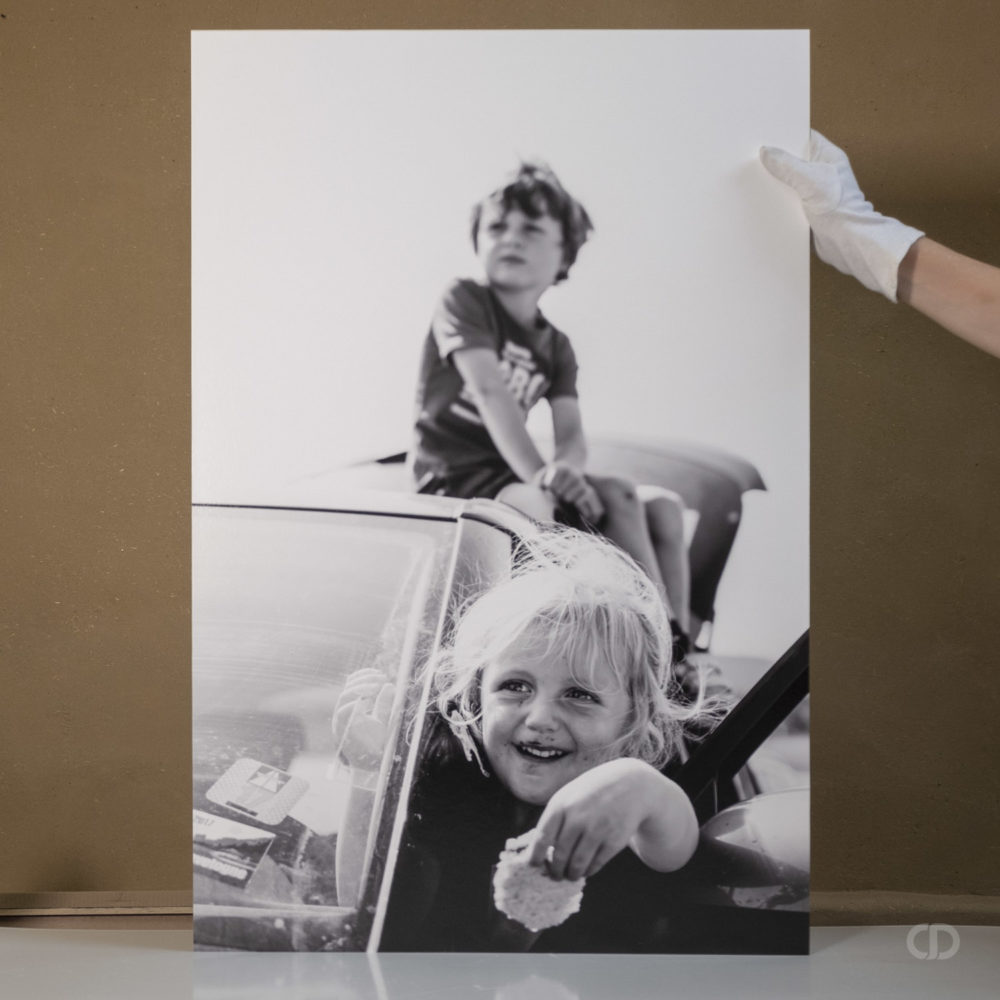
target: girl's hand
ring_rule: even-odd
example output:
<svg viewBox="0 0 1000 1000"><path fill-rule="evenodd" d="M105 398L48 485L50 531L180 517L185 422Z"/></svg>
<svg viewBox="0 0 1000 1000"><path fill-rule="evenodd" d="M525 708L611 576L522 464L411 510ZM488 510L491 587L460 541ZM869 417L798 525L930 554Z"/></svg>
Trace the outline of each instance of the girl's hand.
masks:
<svg viewBox="0 0 1000 1000"><path fill-rule="evenodd" d="M595 874L624 848L630 846L647 865L659 871L669 871L684 866L697 844L697 825L690 802L678 786L644 762L633 758L621 758L597 766L573 779L551 797L538 823L539 834L532 849L531 864L542 865L548 858L548 872L555 879L589 877Z"/></svg>
<svg viewBox="0 0 1000 1000"><path fill-rule="evenodd" d="M395 691L385 674L373 668L366 668L355 672L349 677L337 702L332 719L332 728L335 751L343 762L358 770L375 771L380 767L387 736L387 728Z"/></svg>

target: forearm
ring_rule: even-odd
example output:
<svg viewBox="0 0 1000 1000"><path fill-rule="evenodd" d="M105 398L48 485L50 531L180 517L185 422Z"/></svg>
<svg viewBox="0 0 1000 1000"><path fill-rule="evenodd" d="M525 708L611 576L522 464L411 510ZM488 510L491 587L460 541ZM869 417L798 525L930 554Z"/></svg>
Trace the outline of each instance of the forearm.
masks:
<svg viewBox="0 0 1000 1000"><path fill-rule="evenodd" d="M631 841L631 848L646 865L658 871L673 871L682 867L689 861L697 846L699 833L696 816L687 795L676 783L657 773L658 785L654 793L649 796L650 812Z"/></svg>
<svg viewBox="0 0 1000 1000"><path fill-rule="evenodd" d="M514 398L504 389L491 392L478 394L476 398L477 408L494 444L502 457L523 482L529 482L546 463L526 430L523 413Z"/></svg>
<svg viewBox="0 0 1000 1000"><path fill-rule="evenodd" d="M898 278L898 300L907 303L961 338L996 357L1000 357L1000 269L963 256L925 237L916 241L900 264Z"/></svg>
<svg viewBox="0 0 1000 1000"><path fill-rule="evenodd" d="M561 439L557 436L555 441L554 456L555 460L564 462L579 472L583 472L586 466L587 452L586 443L582 431L565 437Z"/></svg>

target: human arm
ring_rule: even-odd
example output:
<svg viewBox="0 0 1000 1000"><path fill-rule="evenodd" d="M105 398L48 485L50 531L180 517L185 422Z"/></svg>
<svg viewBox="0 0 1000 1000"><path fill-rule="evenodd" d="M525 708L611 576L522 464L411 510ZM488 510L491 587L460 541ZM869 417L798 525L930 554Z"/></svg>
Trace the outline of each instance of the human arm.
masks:
<svg viewBox="0 0 1000 1000"><path fill-rule="evenodd" d="M1000 357L1000 269L968 258L926 238L922 232L875 211L861 192L845 152L813 130L807 160L773 147L763 147L760 156L766 169L797 192L811 228L818 257L894 301L906 302L951 332L995 356Z"/></svg>
<svg viewBox="0 0 1000 1000"><path fill-rule="evenodd" d="M496 354L487 348L471 347L453 351L451 358L498 452L522 481L529 482L545 467L545 463L526 429L523 411L505 384Z"/></svg>
<svg viewBox="0 0 1000 1000"><path fill-rule="evenodd" d="M532 848L531 863L541 866L552 848L547 870L555 878L590 877L627 846L649 867L658 871L674 871L688 862L698 844L698 827L693 808L683 790L648 764L634 758L620 758L599 765L578 776L554 793L545 808L537 826L539 833Z"/></svg>
<svg viewBox="0 0 1000 1000"><path fill-rule="evenodd" d="M564 461L559 460L546 464L526 430L523 412L505 384L497 358L491 350L480 348L464 348L452 353L453 361L497 450L520 479L549 491L558 498L579 507L584 516L597 520L604 511L595 493L581 473Z"/></svg>
<svg viewBox="0 0 1000 1000"><path fill-rule="evenodd" d="M586 464L587 451L578 399L572 396L561 396L550 400L554 441L554 456L555 460L564 462L582 474Z"/></svg>
<svg viewBox="0 0 1000 1000"><path fill-rule="evenodd" d="M333 742L337 759L334 766L343 763L350 767L350 785L337 840L335 865L338 902L344 906L356 905L360 895L365 853L374 800L374 786L383 755L394 690L384 674L371 667L354 672L348 679L335 707L332 723Z"/></svg>
<svg viewBox="0 0 1000 1000"><path fill-rule="evenodd" d="M548 478L547 486L559 497L578 507L583 515L595 523L604 515L604 508L595 490L583 475L586 462L587 451L578 399L574 396L560 396L550 400L553 426L554 448L554 460L546 474Z"/></svg>
<svg viewBox="0 0 1000 1000"><path fill-rule="evenodd" d="M962 339L1000 359L1000 269L962 255L926 237L916 241L900 264L898 282L898 300L910 305Z"/></svg>

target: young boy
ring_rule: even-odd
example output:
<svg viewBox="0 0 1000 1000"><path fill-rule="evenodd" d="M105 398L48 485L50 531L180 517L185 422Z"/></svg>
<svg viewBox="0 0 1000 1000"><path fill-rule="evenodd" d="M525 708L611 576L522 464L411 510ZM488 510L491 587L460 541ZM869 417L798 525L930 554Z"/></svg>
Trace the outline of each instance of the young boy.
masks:
<svg viewBox="0 0 1000 1000"><path fill-rule="evenodd" d="M626 550L666 592L675 631L686 634L689 580L680 500L665 494L643 503L628 480L585 475L586 447L576 389L577 364L569 339L546 320L537 306L545 290L564 279L593 228L586 210L565 190L554 173L543 164L525 162L511 179L473 208L471 232L473 245L486 277L485 284L462 278L449 285L436 309L424 347L418 384L416 431L412 465L419 492L461 497L498 498L540 521L583 519ZM554 442L554 460L546 463L525 428L527 413L541 397L550 404Z"/></svg>

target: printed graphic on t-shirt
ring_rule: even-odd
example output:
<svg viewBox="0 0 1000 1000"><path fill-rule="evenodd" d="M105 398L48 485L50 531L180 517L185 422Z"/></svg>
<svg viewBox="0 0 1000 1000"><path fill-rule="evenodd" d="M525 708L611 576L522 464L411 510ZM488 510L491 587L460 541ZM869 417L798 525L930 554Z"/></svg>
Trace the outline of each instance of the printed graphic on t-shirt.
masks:
<svg viewBox="0 0 1000 1000"><path fill-rule="evenodd" d="M538 370L538 365L534 356L528 348L509 342L504 342L500 353L499 362L501 374L506 386L525 414L529 411L544 394L550 384L546 375ZM476 407L468 387L463 387L458 399L451 405L451 411L456 415L475 424L482 425L482 420Z"/></svg>

